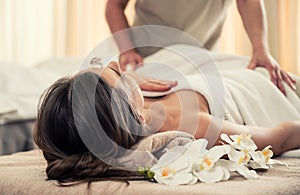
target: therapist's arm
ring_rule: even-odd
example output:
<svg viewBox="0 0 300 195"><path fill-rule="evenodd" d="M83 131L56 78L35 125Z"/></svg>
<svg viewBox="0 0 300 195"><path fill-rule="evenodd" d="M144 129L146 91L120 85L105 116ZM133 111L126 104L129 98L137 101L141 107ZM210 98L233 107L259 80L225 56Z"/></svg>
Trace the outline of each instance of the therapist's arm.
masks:
<svg viewBox="0 0 300 195"><path fill-rule="evenodd" d="M269 72L272 82L281 90L283 94L286 94L283 86L283 82L285 82L295 91L295 85L294 87L295 80L290 77L285 71L281 69L276 61L272 56L269 51L267 32L267 21L264 4L262 0L236 0L238 8L240 14L246 31L252 44L253 50L252 58L247 68L254 69L257 67L265 67Z"/></svg>
<svg viewBox="0 0 300 195"><path fill-rule="evenodd" d="M124 11L127 5L129 0L107 0L105 13L106 15L106 19L109 26L111 32L114 33L129 28L129 25L126 17ZM125 32L114 37L121 53L120 56L119 60L120 66L122 70L125 70L127 64L131 64L135 69L137 65L142 65L143 61L143 60L142 56L137 53L133 47L133 46L130 34L129 34ZM127 50L129 49L127 48L133 48L131 49Z"/></svg>

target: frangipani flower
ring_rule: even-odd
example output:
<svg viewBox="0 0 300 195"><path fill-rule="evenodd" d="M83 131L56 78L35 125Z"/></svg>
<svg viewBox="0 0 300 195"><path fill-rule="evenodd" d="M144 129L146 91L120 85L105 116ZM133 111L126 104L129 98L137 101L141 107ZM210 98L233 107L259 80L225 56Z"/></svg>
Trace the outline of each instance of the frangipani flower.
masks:
<svg viewBox="0 0 300 195"><path fill-rule="evenodd" d="M157 182L160 183L168 185L193 184L197 182L197 178L191 173L192 171L192 164L189 160L188 158L177 152L170 152L168 151L160 158L157 164L153 166L150 170L154 172L154 177Z"/></svg>
<svg viewBox="0 0 300 195"><path fill-rule="evenodd" d="M229 144L236 149L241 150L246 150L250 151L251 150L255 151L257 148L257 147L254 142L251 138L251 135L247 134L235 135L231 135L229 136L225 134L221 134L221 139Z"/></svg>
<svg viewBox="0 0 300 195"><path fill-rule="evenodd" d="M206 183L212 183L217 182L223 180L228 180L230 176L230 175L229 171L225 168L217 164L221 157L230 152L231 147L228 145L223 145L221 146L216 146L210 149L207 154L201 159L199 164L198 169L194 170L193 174L198 177L199 180Z"/></svg>

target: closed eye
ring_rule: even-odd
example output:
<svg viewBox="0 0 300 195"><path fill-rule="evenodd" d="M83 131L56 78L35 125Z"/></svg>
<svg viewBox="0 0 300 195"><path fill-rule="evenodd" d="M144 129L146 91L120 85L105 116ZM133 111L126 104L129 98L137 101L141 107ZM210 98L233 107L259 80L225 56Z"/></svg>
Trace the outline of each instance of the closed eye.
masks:
<svg viewBox="0 0 300 195"><path fill-rule="evenodd" d="M114 69L110 67L107 68L109 68L115 72L116 74L122 78L124 78L124 77L121 73Z"/></svg>

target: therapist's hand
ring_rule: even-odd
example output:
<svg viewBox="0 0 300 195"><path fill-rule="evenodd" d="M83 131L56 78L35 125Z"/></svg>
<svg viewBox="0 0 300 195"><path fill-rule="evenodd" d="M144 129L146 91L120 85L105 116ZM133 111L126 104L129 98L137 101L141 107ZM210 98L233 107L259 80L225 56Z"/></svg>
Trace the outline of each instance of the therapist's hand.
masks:
<svg viewBox="0 0 300 195"><path fill-rule="evenodd" d="M170 90L173 87L177 86L177 81L170 81L154 80L146 80L138 85L143 91L152 91L161 92Z"/></svg>
<svg viewBox="0 0 300 195"><path fill-rule="evenodd" d="M136 70L138 67L143 65L143 57L134 50L129 50L127 51L122 53L119 58L119 63L122 71L124 71L126 70L126 66L129 65L131 66L132 70Z"/></svg>
<svg viewBox="0 0 300 195"><path fill-rule="evenodd" d="M258 50L254 51L252 58L248 66L249 69L254 69L257 67L263 67L267 69L270 75L271 80L278 88L285 96L287 94L286 93L283 86L283 82L286 82L291 89L295 90L295 85L293 85L297 82L292 78L290 77L288 73L281 69L276 61L267 50L261 49L263 50Z"/></svg>
<svg viewBox="0 0 300 195"><path fill-rule="evenodd" d="M140 75L133 72L126 72L126 75L128 75L135 80L141 89L141 90L146 91L160 92L167 91L176 86L177 86L177 81L172 81L160 80L153 77L149 77Z"/></svg>

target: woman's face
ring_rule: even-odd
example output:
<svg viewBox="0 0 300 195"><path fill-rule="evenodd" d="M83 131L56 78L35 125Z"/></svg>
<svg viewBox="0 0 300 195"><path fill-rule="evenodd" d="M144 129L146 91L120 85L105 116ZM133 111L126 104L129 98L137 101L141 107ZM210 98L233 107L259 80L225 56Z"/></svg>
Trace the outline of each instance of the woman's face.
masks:
<svg viewBox="0 0 300 195"><path fill-rule="evenodd" d="M133 78L125 73L122 72L120 66L115 62L110 62L109 65L103 68L90 68L86 69L81 72L93 72L97 74L103 79L110 85L114 87L122 90L126 93L129 98L130 101L138 113L141 114L144 106L144 99L142 95L141 90L138 85Z"/></svg>

